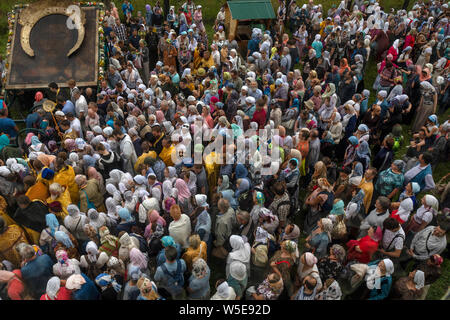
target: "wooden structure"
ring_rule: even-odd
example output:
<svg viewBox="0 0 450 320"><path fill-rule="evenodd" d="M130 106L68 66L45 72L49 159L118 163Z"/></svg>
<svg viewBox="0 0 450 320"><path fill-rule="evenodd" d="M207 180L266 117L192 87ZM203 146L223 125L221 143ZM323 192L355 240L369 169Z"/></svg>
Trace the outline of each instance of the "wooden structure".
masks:
<svg viewBox="0 0 450 320"><path fill-rule="evenodd" d="M228 1L225 7L225 27L228 33L228 41L236 40L238 42L241 54L246 56L248 42L251 38L252 28L258 25L260 26L264 26L264 29L268 29L271 23L276 17L272 4L270 0L234 0Z"/></svg>

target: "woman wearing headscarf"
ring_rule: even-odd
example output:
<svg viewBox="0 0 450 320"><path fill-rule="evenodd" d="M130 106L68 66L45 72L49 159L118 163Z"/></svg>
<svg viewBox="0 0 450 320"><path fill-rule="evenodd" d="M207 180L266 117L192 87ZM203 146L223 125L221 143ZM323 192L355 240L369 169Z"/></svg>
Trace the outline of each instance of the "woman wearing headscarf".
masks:
<svg viewBox="0 0 450 320"><path fill-rule="evenodd" d="M299 283L303 283L303 280L308 276L313 277L317 282L317 290L320 290L322 287L322 282L317 265L318 260L313 253L309 252L305 252L300 258L298 264L297 272L297 276Z"/></svg>
<svg viewBox="0 0 450 320"><path fill-rule="evenodd" d="M282 278L286 291L289 296L292 295L294 289L293 286L294 286L291 280L291 273L297 260L299 256L298 247L294 241L290 240L284 240L280 246L280 250L276 251L272 258L270 260L270 266L275 273Z"/></svg>
<svg viewBox="0 0 450 320"><path fill-rule="evenodd" d="M259 221L258 220L258 225L264 228L265 230L271 234L274 234L279 225L279 218L270 211L269 209L265 208L261 208L258 213Z"/></svg>
<svg viewBox="0 0 450 320"><path fill-rule="evenodd" d="M138 294L136 298L137 299L131 299L134 295L133 293L128 300L164 300L158 293L156 284L143 274L137 281L137 283L134 279L133 282L136 282L135 287L138 288L136 294Z"/></svg>
<svg viewBox="0 0 450 320"><path fill-rule="evenodd" d="M235 261L239 261L243 263L246 267L248 277L250 274L250 268L251 248L249 243L245 242L241 236L236 235L232 235L229 240L232 250L228 255L227 259L226 272L226 276L228 277L230 273L230 267L231 263Z"/></svg>
<svg viewBox="0 0 450 320"><path fill-rule="evenodd" d="M369 263L372 259L373 254L377 251L378 245L382 237L381 228L370 227L368 231L368 235L358 240L350 240L346 245L348 249L347 256L347 261L349 262L355 260L361 263Z"/></svg>
<svg viewBox="0 0 450 320"><path fill-rule="evenodd" d="M120 246L119 250L119 254L118 256L120 260L124 262L128 262L129 261L129 257L130 251L133 247L139 249L139 241L138 239L134 237L130 237L130 235L126 232L125 232L120 236L119 240Z"/></svg>
<svg viewBox="0 0 450 320"><path fill-rule="evenodd" d="M67 208L69 214L64 218L64 224L67 229L77 240L81 241L85 241L89 239L85 233L83 229L84 225L89 222L89 221L85 214L80 212L79 208L75 204L70 204Z"/></svg>
<svg viewBox="0 0 450 320"><path fill-rule="evenodd" d="M109 257L111 256L118 257L119 244L119 240L116 236L111 235L109 229L105 226L101 226L98 230L100 237L100 243L101 245L98 250L101 252L105 252Z"/></svg>
<svg viewBox="0 0 450 320"><path fill-rule="evenodd" d="M143 273L149 274L148 264L148 260L147 256L138 249L133 247L130 251L129 255L130 261L128 265L128 272L130 272L130 268L134 267L132 266L139 267L140 271Z"/></svg>
<svg viewBox="0 0 450 320"><path fill-rule="evenodd" d="M338 279L339 276L345 265L346 257L346 251L342 246L338 244L333 244L329 249L329 255L322 258L318 261L317 265L319 272L321 278L324 284L328 279Z"/></svg>
<svg viewBox="0 0 450 320"><path fill-rule="evenodd" d="M328 278L324 283L323 289L320 293L316 295L315 299L318 300L341 300L342 296L342 292L338 282L334 279L332 278Z"/></svg>
<svg viewBox="0 0 450 320"><path fill-rule="evenodd" d="M196 194L195 197L195 201L197 205L196 211L201 213L195 217L191 216L195 223L194 232L200 236L201 240L205 242L210 246L212 239L210 236L211 228L211 219L210 215L207 210L209 206L207 202L207 196L203 194Z"/></svg>
<svg viewBox="0 0 450 320"><path fill-rule="evenodd" d="M204 259L198 257L193 260L192 273L189 279L189 284L187 288L188 295L188 299L193 300L209 300L210 294L210 287L209 283L210 275L210 269Z"/></svg>
<svg viewBox="0 0 450 320"><path fill-rule="evenodd" d="M393 210L391 214L391 217L397 220L401 225L408 221L410 215L414 208L414 204L412 199L410 198L406 198L400 202L398 210Z"/></svg>
<svg viewBox="0 0 450 320"><path fill-rule="evenodd" d="M314 164L314 171L311 177L311 180L307 188L307 192L309 193L313 192L314 189L318 184L319 179L328 177L327 176L327 170L326 165L321 161L319 161Z"/></svg>
<svg viewBox="0 0 450 320"><path fill-rule="evenodd" d="M62 280L66 280L70 275L75 274L81 274L80 267L79 268L80 262L76 259L72 259L68 257L67 251L61 249L56 252L55 256L57 261L53 266L53 273L57 276Z"/></svg>
<svg viewBox="0 0 450 320"><path fill-rule="evenodd" d="M422 230L429 225L429 223L433 220L434 216L436 216L439 209L439 201L432 195L427 194L421 199L422 205L412 217L408 224L404 230L408 238L408 233L410 232L414 234Z"/></svg>
<svg viewBox="0 0 450 320"><path fill-rule="evenodd" d="M101 295L96 286L94 282L85 274L81 273L82 274L75 274L69 277L66 281L65 287L70 290L72 294L73 300L101 300Z"/></svg>
<svg viewBox="0 0 450 320"><path fill-rule="evenodd" d="M41 296L40 300L72 300L71 293L67 288L63 286L61 288L61 280L59 277L55 276L55 277L50 278L48 282L47 283L46 292L45 294Z"/></svg>
<svg viewBox="0 0 450 320"><path fill-rule="evenodd" d="M106 264L109 259L108 255L104 252L99 252L96 244L91 240L86 246L86 254L81 256L80 261L80 267L82 267L88 277L95 279L97 275L101 273L101 272L106 266Z"/></svg>
<svg viewBox="0 0 450 320"><path fill-rule="evenodd" d="M420 87L421 97L418 106L415 119L413 123L411 128L412 132L418 132L426 123L429 116L436 113L438 93L431 83L428 81L420 81Z"/></svg>
<svg viewBox="0 0 450 320"><path fill-rule="evenodd" d="M277 273L270 273L264 280L264 281L257 286L255 292L252 293L252 298L256 300L277 300L282 293L284 288L284 282L282 277Z"/></svg>
<svg viewBox="0 0 450 320"><path fill-rule="evenodd" d="M167 224L165 218L161 217L157 210L153 210L149 212L148 213L148 219L149 223L146 227L144 233L144 237L149 238L153 232L152 229L154 229L153 225L155 225L156 229L160 230L164 232L164 230Z"/></svg>
<svg viewBox="0 0 450 320"><path fill-rule="evenodd" d="M394 272L394 265L391 259L386 259L382 260L377 260L369 263L368 265L369 267L374 266L370 268L366 274L366 280L367 286L370 291L368 300L383 300L388 298L391 289L392 283L392 275Z"/></svg>
<svg viewBox="0 0 450 320"><path fill-rule="evenodd" d="M367 141L363 140L362 140L356 149L356 155L355 160L361 162L363 166L363 171L365 171L369 166L371 158L371 153L369 145ZM359 176L360 176L364 175L363 174L362 172Z"/></svg>
<svg viewBox="0 0 450 320"><path fill-rule="evenodd" d="M102 226L108 226L109 224L109 220L104 212L99 212L95 209L89 209L87 213L87 215L89 219L89 224L94 227L97 232Z"/></svg>
<svg viewBox="0 0 450 320"><path fill-rule="evenodd" d="M317 222L317 226L313 229L311 233L306 239L306 245L305 243L306 248L311 250L319 260L320 259L325 256L326 257L328 244L331 242L331 233L333 226L332 221L327 218L322 218Z"/></svg>
<svg viewBox="0 0 450 320"><path fill-rule="evenodd" d="M129 233L133 232L131 231L133 226L137 226L134 218L131 214L129 210L126 208L120 208L118 212L120 218L120 222L117 224L116 228L116 232L118 233L122 231L124 231L128 233Z"/></svg>
<svg viewBox="0 0 450 320"><path fill-rule="evenodd" d="M308 211L305 218L304 225L304 231L308 234L317 226L317 222L323 217L327 216L331 210L333 205L334 199L334 195L332 187L329 183L326 178L319 178L317 182L317 188L306 198L305 203L308 207ZM326 166L325 168L325 174L326 172Z"/></svg>
<svg viewBox="0 0 450 320"><path fill-rule="evenodd" d="M184 214L190 214L192 210L191 200L190 199L192 194L188 185L183 179L177 179L174 186L178 191L178 203Z"/></svg>
<svg viewBox="0 0 450 320"><path fill-rule="evenodd" d="M69 258L72 259L77 259L77 261L80 257L80 255L78 249L78 243L76 240L70 233L68 234L62 231L56 231L55 233L56 245L53 250L54 250L55 256L57 251L62 250L66 251Z"/></svg>
<svg viewBox="0 0 450 320"><path fill-rule="evenodd" d="M423 271L417 269L411 272L410 272L408 276L402 277L395 282L393 288L393 299L408 300L419 300L423 293L423 288L425 285L425 275Z"/></svg>
<svg viewBox="0 0 450 320"><path fill-rule="evenodd" d="M47 227L41 233L39 241L39 244L42 250L47 253L52 252L56 245L55 232L58 231L62 231L69 235L69 231L65 227L60 225L55 215L51 213L46 215L46 223Z"/></svg>
<svg viewBox="0 0 450 320"><path fill-rule="evenodd" d="M95 278L95 282L97 285L101 290L101 300L118 300L118 296L121 291L122 286L116 281L114 277L107 273L101 273Z"/></svg>

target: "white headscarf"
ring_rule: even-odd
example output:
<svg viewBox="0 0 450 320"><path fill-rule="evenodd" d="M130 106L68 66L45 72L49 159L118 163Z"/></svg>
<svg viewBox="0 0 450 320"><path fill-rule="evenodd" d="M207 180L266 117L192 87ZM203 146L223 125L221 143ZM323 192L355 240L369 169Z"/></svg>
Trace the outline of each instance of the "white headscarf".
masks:
<svg viewBox="0 0 450 320"><path fill-rule="evenodd" d="M232 248L232 250L229 254L229 258L232 261L236 260L240 261L245 264L249 262L250 260L250 255L251 251L249 243L245 243L242 237L237 235L232 235L229 239L230 244Z"/></svg>
<svg viewBox="0 0 450 320"><path fill-rule="evenodd" d="M406 221L407 221L411 212L414 208L414 206L413 202L411 198L405 198L400 204L397 214L400 218L401 220Z"/></svg>
<svg viewBox="0 0 450 320"><path fill-rule="evenodd" d="M424 272L420 270L417 270L414 277L414 281L416 289L420 289L424 287L425 277Z"/></svg>
<svg viewBox="0 0 450 320"><path fill-rule="evenodd" d="M47 283L46 292L47 296L52 300L56 300L56 296L60 288L60 281L59 277L55 276L51 278L50 278Z"/></svg>
<svg viewBox="0 0 450 320"><path fill-rule="evenodd" d="M394 265L392 261L393 260L387 259L383 259L382 261L384 262L386 271L386 276L389 276L393 274L394 272Z"/></svg>

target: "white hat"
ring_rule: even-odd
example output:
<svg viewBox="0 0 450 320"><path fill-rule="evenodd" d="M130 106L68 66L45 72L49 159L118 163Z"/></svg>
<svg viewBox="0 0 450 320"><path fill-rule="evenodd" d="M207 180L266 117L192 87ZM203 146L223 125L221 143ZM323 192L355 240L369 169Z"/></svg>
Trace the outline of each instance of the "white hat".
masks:
<svg viewBox="0 0 450 320"><path fill-rule="evenodd" d="M242 86L241 89L241 91L244 90L248 92L248 86Z"/></svg>
<svg viewBox="0 0 450 320"><path fill-rule="evenodd" d="M247 96L249 97L245 97L247 98L245 99L246 103L254 104L256 100L255 99L255 98L251 96Z"/></svg>
<svg viewBox="0 0 450 320"><path fill-rule="evenodd" d="M188 96L187 100L188 102L192 102L196 101L195 97L191 95L189 96Z"/></svg>
<svg viewBox="0 0 450 320"><path fill-rule="evenodd" d="M349 179L349 183L354 186L359 186L362 180L362 176L355 176L357 177L353 177Z"/></svg>
<svg viewBox="0 0 450 320"><path fill-rule="evenodd" d="M61 111L56 111L55 114L56 116L60 116L64 117L66 115Z"/></svg>

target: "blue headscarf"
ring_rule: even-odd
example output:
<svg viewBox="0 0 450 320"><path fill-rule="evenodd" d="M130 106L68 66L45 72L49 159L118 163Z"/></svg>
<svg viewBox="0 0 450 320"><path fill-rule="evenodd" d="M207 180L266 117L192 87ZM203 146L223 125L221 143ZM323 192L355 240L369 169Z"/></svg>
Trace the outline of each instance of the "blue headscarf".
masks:
<svg viewBox="0 0 450 320"><path fill-rule="evenodd" d="M162 245L165 247L170 247L168 246L175 247L176 247L174 239L170 236L164 236L161 240Z"/></svg>
<svg viewBox="0 0 450 320"><path fill-rule="evenodd" d="M118 212L119 215L121 219L126 221L127 222L133 222L134 220L129 211L127 208L121 208Z"/></svg>
<svg viewBox="0 0 450 320"><path fill-rule="evenodd" d="M64 232L62 231L56 231L55 234L55 239L59 242L63 243L65 247L70 248L74 247L74 246L68 235Z"/></svg>
<svg viewBox="0 0 450 320"><path fill-rule="evenodd" d="M227 200L230 204L230 205L233 209L237 209L238 205L238 203L236 199L234 197L234 192L231 190L224 190L219 192L221 193L223 198Z"/></svg>
<svg viewBox="0 0 450 320"><path fill-rule="evenodd" d="M348 141L353 145L357 145L358 143L358 139L354 136L352 136L348 138Z"/></svg>
<svg viewBox="0 0 450 320"><path fill-rule="evenodd" d="M34 146L35 146L41 143L39 140L40 139L36 136L32 136L31 139L31 145Z"/></svg>
<svg viewBox="0 0 450 320"><path fill-rule="evenodd" d="M95 167L96 161L97 160L93 157L89 155L84 155L83 158L83 160L85 168L94 167Z"/></svg>
<svg viewBox="0 0 450 320"><path fill-rule="evenodd" d="M107 286L111 284L115 291L118 292L120 291L122 286L116 282L116 280L110 275L106 273L100 273L95 279L96 284L103 288L102 289L102 290L106 289Z"/></svg>
<svg viewBox="0 0 450 320"><path fill-rule="evenodd" d="M244 193L248 190L249 190L250 185L247 179L241 179L240 182L239 186L235 193L235 198L237 199L240 195L240 194Z"/></svg>
<svg viewBox="0 0 450 320"><path fill-rule="evenodd" d="M357 204L357 208L356 212L360 212L361 205L363 204L363 200L365 195L363 189L360 189L358 193L351 199L351 203L352 202Z"/></svg>
<svg viewBox="0 0 450 320"><path fill-rule="evenodd" d="M236 168L235 169L236 179L238 179L247 178L248 174L248 171L243 164L237 164Z"/></svg>
<svg viewBox="0 0 450 320"><path fill-rule="evenodd" d="M1 136L0 134L0 150L1 150L6 146L8 146L10 142L9 138L6 134L2 134Z"/></svg>
<svg viewBox="0 0 450 320"><path fill-rule="evenodd" d="M56 217L53 213L50 213L46 215L46 224L50 229L52 237L53 235L54 237L55 233L59 226L60 225Z"/></svg>

